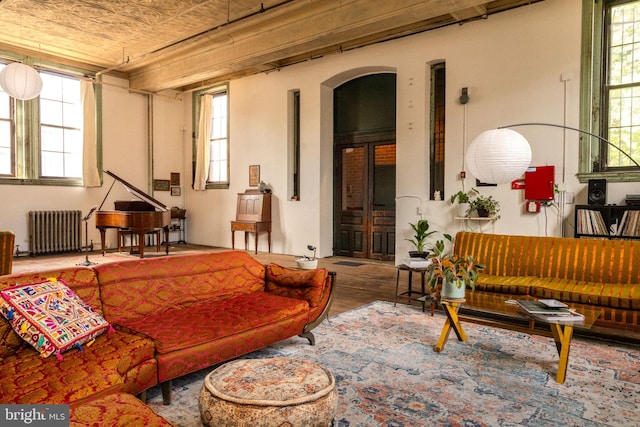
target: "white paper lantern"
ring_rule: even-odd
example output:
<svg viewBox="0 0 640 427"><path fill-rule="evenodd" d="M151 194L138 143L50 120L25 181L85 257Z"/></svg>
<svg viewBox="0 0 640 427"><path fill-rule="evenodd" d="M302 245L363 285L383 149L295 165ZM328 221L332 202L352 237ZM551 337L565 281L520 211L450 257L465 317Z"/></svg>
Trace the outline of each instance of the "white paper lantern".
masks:
<svg viewBox="0 0 640 427"><path fill-rule="evenodd" d="M42 81L38 72L33 68L21 63L11 63L4 67L0 75L0 85L7 94L17 99L26 100L34 98L38 96L42 89Z"/></svg>
<svg viewBox="0 0 640 427"><path fill-rule="evenodd" d="M527 140L520 134L510 129L496 129L483 132L474 139L467 150L466 159L466 165L470 173L482 182L499 184L508 183L520 177L530 165L531 159L531 149Z"/></svg>

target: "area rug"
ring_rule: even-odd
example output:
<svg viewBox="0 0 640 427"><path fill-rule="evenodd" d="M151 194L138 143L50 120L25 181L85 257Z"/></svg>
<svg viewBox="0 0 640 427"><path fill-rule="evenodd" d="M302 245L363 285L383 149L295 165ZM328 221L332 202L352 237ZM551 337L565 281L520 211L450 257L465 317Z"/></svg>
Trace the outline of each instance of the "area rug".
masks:
<svg viewBox="0 0 640 427"><path fill-rule="evenodd" d="M573 338L566 384L555 383L558 356L552 339L466 323L468 342L460 343L452 333L443 353L435 353L432 348L438 339L445 317L439 312L433 318L417 307L383 302L374 302L331 318L314 330L317 346L310 346L306 340L296 337L245 356L250 359L284 356L311 360L329 369L335 375L339 398L337 416L334 425L339 427L372 426L406 427L440 425L453 426L640 426L640 349L636 346ZM163 406L159 386L148 391L148 405L171 422L184 427L200 425L197 398L205 376L210 368L173 381L171 406Z"/></svg>

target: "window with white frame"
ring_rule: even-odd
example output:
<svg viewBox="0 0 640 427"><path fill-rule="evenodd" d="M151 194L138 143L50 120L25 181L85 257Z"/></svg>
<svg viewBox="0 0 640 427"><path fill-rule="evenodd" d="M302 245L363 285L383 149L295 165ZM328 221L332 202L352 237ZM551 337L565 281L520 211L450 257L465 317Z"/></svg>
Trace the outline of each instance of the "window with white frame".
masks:
<svg viewBox="0 0 640 427"><path fill-rule="evenodd" d="M218 86L207 88L193 93L193 127L195 131L193 135L194 181L193 188L197 190L212 189L218 188L223 189L229 188L229 152L230 148L229 139L229 106L228 87L225 83Z"/></svg>
<svg viewBox="0 0 640 427"><path fill-rule="evenodd" d="M609 141L611 145L593 138L583 138L581 144L580 173L585 177L602 177L614 181L640 180L640 173L628 155L640 163L640 1L620 0L607 0L603 1L583 0L583 58L590 58L583 65L582 78L580 127L604 138Z"/></svg>
<svg viewBox="0 0 640 427"><path fill-rule="evenodd" d="M226 90L225 91L214 93L212 98L211 121L211 131L209 141L210 150L208 183L219 184L228 183L228 102L228 98Z"/></svg>
<svg viewBox="0 0 640 427"><path fill-rule="evenodd" d="M58 185L82 185L83 139L82 133L83 117L81 102L80 78L51 71L39 71L43 84L41 94L36 98L28 100L20 100L10 97L0 89L0 183L41 184L54 183ZM2 63L0 69L7 65Z"/></svg>

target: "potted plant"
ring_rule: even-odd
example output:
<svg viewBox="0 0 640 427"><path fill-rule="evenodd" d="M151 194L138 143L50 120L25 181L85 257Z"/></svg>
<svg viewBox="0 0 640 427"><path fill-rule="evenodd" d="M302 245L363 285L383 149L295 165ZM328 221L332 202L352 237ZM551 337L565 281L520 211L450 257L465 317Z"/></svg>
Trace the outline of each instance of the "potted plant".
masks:
<svg viewBox="0 0 640 427"><path fill-rule="evenodd" d="M444 240L438 240L432 249L433 253L431 257L432 263L429 267L426 276L426 280L432 290L437 290L438 284L442 284L440 296L446 299L459 299L464 298L465 292L467 286L474 290L478 275L478 270L484 269L484 266L475 262L474 258L469 255L462 257L456 257L451 253L446 251ZM446 234L444 236L447 240L452 241L451 235Z"/></svg>
<svg viewBox="0 0 640 427"><path fill-rule="evenodd" d="M428 237L436 232L435 230L429 231L430 226L429 221L425 219L421 219L416 223L409 223L414 232L414 235L412 239L404 239L411 243L415 247L416 251L410 251L409 253L410 257L415 258L426 258L428 254L428 251L425 251L426 243Z"/></svg>
<svg viewBox="0 0 640 427"><path fill-rule="evenodd" d="M461 190L451 196L450 201L453 205L457 199L458 205L458 216L468 216L470 212L470 200L479 193L475 188L473 188L466 192Z"/></svg>
<svg viewBox="0 0 640 427"><path fill-rule="evenodd" d="M307 249L313 252L313 257L311 258L305 255L296 258L296 261L298 268L305 269L313 269L317 268L318 259L316 257L316 247L308 244Z"/></svg>
<svg viewBox="0 0 640 427"><path fill-rule="evenodd" d="M491 196L479 195L470 202L470 207L471 211L476 211L479 217L491 217L497 219L501 218L498 214L500 210L500 205L498 201Z"/></svg>

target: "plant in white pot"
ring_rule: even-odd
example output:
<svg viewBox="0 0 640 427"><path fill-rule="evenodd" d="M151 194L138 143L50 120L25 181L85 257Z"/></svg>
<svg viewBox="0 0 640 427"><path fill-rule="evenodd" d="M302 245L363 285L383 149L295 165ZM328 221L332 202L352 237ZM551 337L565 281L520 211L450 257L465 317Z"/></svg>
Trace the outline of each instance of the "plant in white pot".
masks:
<svg viewBox="0 0 640 427"><path fill-rule="evenodd" d="M313 269L317 268L318 261L316 257L316 247L313 246L308 244L307 249L313 252L313 257L311 258L305 255L300 257L296 258L296 261L298 268L305 269Z"/></svg>
<svg viewBox="0 0 640 427"><path fill-rule="evenodd" d="M466 192L461 190L451 196L450 201L453 205L457 200L458 206L458 216L463 217L468 216L471 210L470 207L470 202L479 192L474 188L473 188Z"/></svg>
<svg viewBox="0 0 640 427"><path fill-rule="evenodd" d="M441 283L440 297L449 300L461 299L465 297L466 286L475 291L475 285L478 278L478 270L484 269L484 266L475 262L474 258L469 255L462 257L456 257L451 253L446 251L446 246L444 240L438 240L432 249L433 253L430 258L433 262L429 266L427 273L426 279L431 289L435 291ZM452 241L451 235L446 234L444 236L447 240Z"/></svg>

